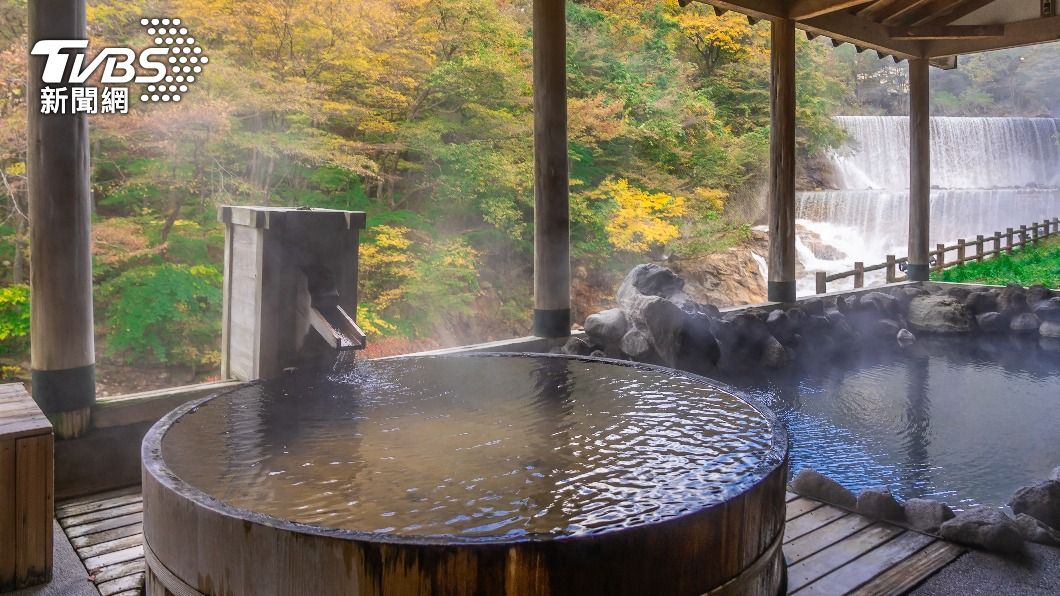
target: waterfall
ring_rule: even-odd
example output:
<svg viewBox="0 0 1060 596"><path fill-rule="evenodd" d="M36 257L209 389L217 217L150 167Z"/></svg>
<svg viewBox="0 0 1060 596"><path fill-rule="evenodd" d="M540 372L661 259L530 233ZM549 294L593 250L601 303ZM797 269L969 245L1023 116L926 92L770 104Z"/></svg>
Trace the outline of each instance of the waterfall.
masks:
<svg viewBox="0 0 1060 596"><path fill-rule="evenodd" d="M1060 118L931 118L931 243L951 244L959 238L974 239L977 234L986 235L1060 215ZM804 274L798 281L799 294L813 293L813 271L837 272L850 269L856 260L868 265L882 262L887 254L905 256L907 243L909 143L908 118L843 116L836 119L848 133L848 144L829 155L839 189L797 193L797 247ZM829 290L852 286L852 279L830 284Z"/></svg>

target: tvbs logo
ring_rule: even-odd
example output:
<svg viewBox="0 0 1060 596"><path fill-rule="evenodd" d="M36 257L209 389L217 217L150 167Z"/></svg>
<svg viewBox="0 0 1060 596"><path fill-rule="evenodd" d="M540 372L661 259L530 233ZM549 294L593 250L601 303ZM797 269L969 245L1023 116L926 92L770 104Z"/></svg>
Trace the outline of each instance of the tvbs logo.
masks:
<svg viewBox="0 0 1060 596"><path fill-rule="evenodd" d="M209 60L199 45L179 19L157 18L140 20L155 43L137 52L127 47L105 47L86 65L87 40L62 39L37 41L30 54L47 57L41 78L44 84L41 90L41 113L127 113L129 88L121 85L132 83L143 86L139 98L141 102L178 102L196 80ZM97 72L103 88L83 85Z"/></svg>

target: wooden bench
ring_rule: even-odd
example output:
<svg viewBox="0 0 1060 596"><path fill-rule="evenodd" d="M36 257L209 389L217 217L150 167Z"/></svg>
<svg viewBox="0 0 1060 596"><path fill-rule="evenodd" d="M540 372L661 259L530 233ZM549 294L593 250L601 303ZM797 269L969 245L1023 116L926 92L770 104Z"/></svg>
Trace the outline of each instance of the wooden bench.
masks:
<svg viewBox="0 0 1060 596"><path fill-rule="evenodd" d="M52 426L22 385L17 383L0 385L0 592L50 581L52 570L53 527L53 473L54 443Z"/></svg>

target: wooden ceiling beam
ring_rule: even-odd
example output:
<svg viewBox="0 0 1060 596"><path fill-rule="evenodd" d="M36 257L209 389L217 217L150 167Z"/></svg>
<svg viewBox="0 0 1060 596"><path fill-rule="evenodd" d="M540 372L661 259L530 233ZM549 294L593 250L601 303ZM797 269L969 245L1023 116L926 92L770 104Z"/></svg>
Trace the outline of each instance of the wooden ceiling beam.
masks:
<svg viewBox="0 0 1060 596"><path fill-rule="evenodd" d="M796 20L801 20L847 9L874 1L872 0L795 0L790 8L789 17Z"/></svg>
<svg viewBox="0 0 1060 596"><path fill-rule="evenodd" d="M1060 15L1026 20L1005 24L1004 37L988 37L972 39L942 39L922 42L926 56L932 58L949 56L1051 42L1060 40Z"/></svg>
<svg viewBox="0 0 1060 596"><path fill-rule="evenodd" d="M892 7L894 5L900 1L898 0L879 0L867 5L855 12L858 17L873 19L878 15Z"/></svg>
<svg viewBox="0 0 1060 596"><path fill-rule="evenodd" d="M970 25L962 26L951 25L947 26L892 27L888 31L892 39L907 40L931 40L993 38L1002 37L1005 33L1005 25Z"/></svg>
<svg viewBox="0 0 1060 596"><path fill-rule="evenodd" d="M912 12L906 14L895 26L905 27L921 25L941 14L947 14L964 0L933 0L932 2L919 8Z"/></svg>
<svg viewBox="0 0 1060 596"><path fill-rule="evenodd" d="M925 17L911 24L916 26L923 25L948 25L992 3L997 0L959 0L931 15Z"/></svg>
<svg viewBox="0 0 1060 596"><path fill-rule="evenodd" d="M881 14L883 18L878 20L883 24L887 26L898 25L902 23L904 19L915 14L920 10L931 4L935 0L914 0L901 7L896 10L890 11L885 15Z"/></svg>
<svg viewBox="0 0 1060 596"><path fill-rule="evenodd" d="M850 13L841 11L799 21L797 26L810 32L857 45L866 48L881 51L886 54L895 55L901 58L910 58L923 57L923 42L914 40L896 40L890 37L887 27Z"/></svg>

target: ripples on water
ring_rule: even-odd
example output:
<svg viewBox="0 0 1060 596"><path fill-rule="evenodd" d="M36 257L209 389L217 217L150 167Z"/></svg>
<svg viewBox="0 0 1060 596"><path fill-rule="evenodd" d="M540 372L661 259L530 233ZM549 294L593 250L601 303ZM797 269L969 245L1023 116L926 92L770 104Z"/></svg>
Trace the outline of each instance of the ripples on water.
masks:
<svg viewBox="0 0 1060 596"><path fill-rule="evenodd" d="M793 473L806 465L832 477L854 491L883 484L904 498L927 497L940 499L959 509L978 504L1002 506L1017 488L1045 478L1054 466L1060 465L1060 352L1039 345L1038 340L1003 337L922 338L907 351L889 342L844 359L810 363L763 375L726 377L722 379L768 403L788 427Z"/></svg>
<svg viewBox="0 0 1060 596"><path fill-rule="evenodd" d="M756 481L773 436L766 420L744 401L690 379L631 367L547 357L452 357L358 362L349 372L318 376L292 375L277 381L243 388L212 400L175 423L162 442L164 459L178 477L231 505L302 523L406 536L508 537L581 534L656 522L723 500Z"/></svg>

